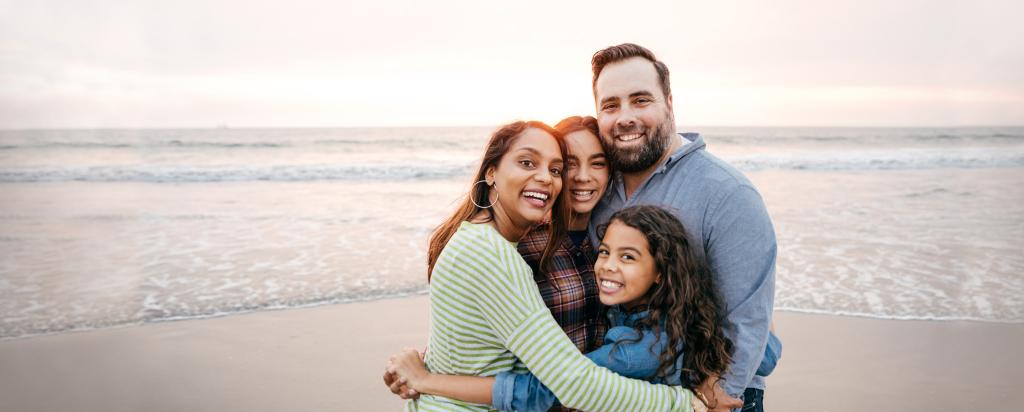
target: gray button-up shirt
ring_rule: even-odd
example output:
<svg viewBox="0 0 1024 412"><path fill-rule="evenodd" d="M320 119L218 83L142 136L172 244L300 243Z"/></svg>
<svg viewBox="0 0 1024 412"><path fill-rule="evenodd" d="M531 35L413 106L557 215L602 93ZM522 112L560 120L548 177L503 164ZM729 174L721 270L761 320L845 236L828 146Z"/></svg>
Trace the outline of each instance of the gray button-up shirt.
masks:
<svg viewBox="0 0 1024 412"><path fill-rule="evenodd" d="M724 389L732 396L741 398L746 387L764 389L764 379L754 374L764 354L773 309L775 268L777 246L773 226L761 197L749 180L734 168L706 151L703 139L697 133L682 133L683 146L675 152L627 199L621 174L615 175L605 196L595 208L590 224L591 240L598 241L596 226L606 223L613 213L628 206L641 205L660 206L670 211L682 222L692 245L700 245L712 269L717 288L724 301L727 319L724 332L734 343L733 361L725 379Z"/></svg>

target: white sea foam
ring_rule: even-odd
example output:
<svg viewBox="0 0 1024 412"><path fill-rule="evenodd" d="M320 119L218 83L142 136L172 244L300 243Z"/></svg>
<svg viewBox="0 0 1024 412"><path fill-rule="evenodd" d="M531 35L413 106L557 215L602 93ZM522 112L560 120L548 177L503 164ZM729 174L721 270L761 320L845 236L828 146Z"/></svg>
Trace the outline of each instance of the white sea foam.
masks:
<svg viewBox="0 0 1024 412"><path fill-rule="evenodd" d="M250 130L217 146L217 133L181 131L153 139L120 134L106 144L102 133L90 133L80 146L69 145L77 135L19 137L13 142L1 132L0 176L4 200L0 205L0 339L59 332L371 299L424 292L426 239L464 191L480 139L468 139L463 131L449 131L448 145L429 144L405 131L373 132L381 139L305 131L267 131L266 144ZM749 172L771 212L780 244L775 307L785 310L897 319L973 320L1024 323L1024 206L1023 140L1010 132L989 132L978 137L953 137L958 131L927 133L913 131L848 133L834 130L815 140L812 133L769 129L779 135L768 139L739 136L708 139L711 151ZM348 163L324 162L337 155Z"/></svg>

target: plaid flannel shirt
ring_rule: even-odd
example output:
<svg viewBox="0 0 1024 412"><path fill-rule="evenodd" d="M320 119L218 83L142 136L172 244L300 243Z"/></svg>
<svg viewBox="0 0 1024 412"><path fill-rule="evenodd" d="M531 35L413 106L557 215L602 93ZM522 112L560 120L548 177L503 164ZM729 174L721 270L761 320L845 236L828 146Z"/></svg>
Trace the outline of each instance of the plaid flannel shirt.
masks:
<svg viewBox="0 0 1024 412"><path fill-rule="evenodd" d="M518 251L533 270L534 277L546 306L550 309L555 320L583 354L601 347L608 326L604 308L599 299L599 293L594 271L596 255L590 242L587 238L577 247L567 236L562 242L550 262L550 271L545 276L539 269L539 262L550 236L549 226L545 224L532 229L518 244Z"/></svg>

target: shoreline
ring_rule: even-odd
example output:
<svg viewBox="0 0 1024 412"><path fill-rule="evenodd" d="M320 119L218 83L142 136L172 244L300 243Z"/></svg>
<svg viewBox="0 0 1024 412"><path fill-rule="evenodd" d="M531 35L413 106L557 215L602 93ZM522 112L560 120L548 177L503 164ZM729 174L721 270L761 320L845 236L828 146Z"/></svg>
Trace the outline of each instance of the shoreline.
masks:
<svg viewBox="0 0 1024 412"><path fill-rule="evenodd" d="M421 291L407 292L399 292L363 298L341 299L333 298L290 306L284 306L270 305L254 309L242 309L237 311L213 313L204 315L188 316L176 316L120 323L96 327L75 327L63 330L8 337L0 337L0 345L4 342L67 334L100 331L174 322L211 319L268 312L295 310L313 308L324 306L371 302L380 300L401 299L425 295L429 293L428 288Z"/></svg>
<svg viewBox="0 0 1024 412"><path fill-rule="evenodd" d="M216 313L205 315L168 317L94 327L78 327L57 331L40 333L9 337L0 337L0 343L60 335L103 331L167 323L212 319L269 312L297 310L327 306L374 302L383 300L402 299L428 295L429 290L425 289L421 291L402 292L364 298L344 299L330 299L291 306L269 306L256 309L245 309L237 311ZM979 318L937 317L928 318L924 317L902 316L883 317L867 313L851 312L829 312L825 310L809 309L782 308L774 310L775 314L783 313L830 316L891 321L952 322L965 322L991 324L1024 325L1024 321L983 319Z"/></svg>
<svg viewBox="0 0 1024 412"><path fill-rule="evenodd" d="M259 311L229 316L154 323L0 341L0 410L166 411L399 410L404 404L380 383L387 357L405 347L424 347L429 329L429 298L423 295L284 310ZM1024 324L959 321L895 320L784 312L775 312L776 328L785 345L777 371L768 378L765 407L779 411L952 410L1002 409L1024 401L1016 383L1024 380L1024 356L1018 348L1024 346Z"/></svg>

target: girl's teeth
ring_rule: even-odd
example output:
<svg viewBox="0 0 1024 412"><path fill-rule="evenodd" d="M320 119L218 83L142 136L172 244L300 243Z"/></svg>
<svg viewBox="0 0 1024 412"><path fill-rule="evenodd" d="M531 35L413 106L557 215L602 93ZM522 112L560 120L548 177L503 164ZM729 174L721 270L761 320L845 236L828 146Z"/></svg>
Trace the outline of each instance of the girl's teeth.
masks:
<svg viewBox="0 0 1024 412"><path fill-rule="evenodd" d="M622 284L615 282L607 280L601 280L601 285L608 288L614 288L616 289L622 287Z"/></svg>

